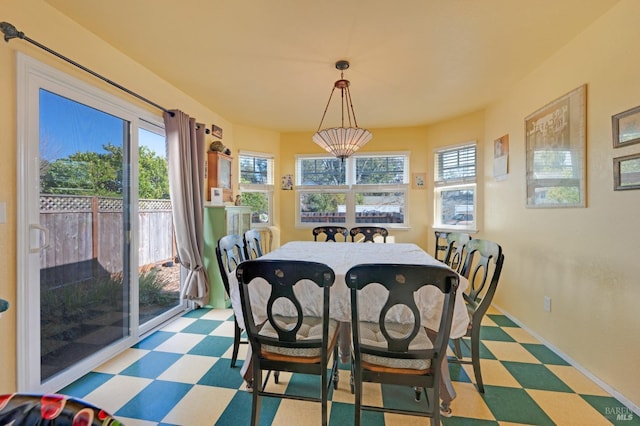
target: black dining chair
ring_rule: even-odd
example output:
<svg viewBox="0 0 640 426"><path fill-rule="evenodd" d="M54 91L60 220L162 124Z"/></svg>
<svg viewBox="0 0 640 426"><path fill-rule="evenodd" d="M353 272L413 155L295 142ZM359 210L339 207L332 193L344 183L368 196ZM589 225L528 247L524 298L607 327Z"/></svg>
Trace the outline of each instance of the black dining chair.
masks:
<svg viewBox="0 0 640 426"><path fill-rule="evenodd" d="M368 410L430 417L433 425L440 425L440 400L439 385L442 379L442 367L448 344L453 316L455 298L459 280L458 274L443 266L392 264L362 264L352 267L346 274L346 281L351 293L352 329L352 391L355 395L355 425L361 425L361 410ZM362 404L362 382L368 382L412 386L419 394L425 392L425 411L399 407L394 408ZM431 286L444 295L439 316L440 321L435 342L431 341L421 320L421 313L416 304L416 292ZM389 294L376 321L361 315L359 295L370 283L383 285ZM409 311L412 322L403 322L396 316L399 308Z"/></svg>
<svg viewBox="0 0 640 426"><path fill-rule="evenodd" d="M384 243L385 243L388 235L388 231L385 227L367 226L358 226L350 229L351 241L355 242L357 237L362 234L362 238L361 242L375 242L375 237L378 236L382 237Z"/></svg>
<svg viewBox="0 0 640 426"><path fill-rule="evenodd" d="M245 246L244 241L242 236L235 234L230 234L219 239L215 250L220 273L227 296L230 295L229 276L236 268L240 263L246 260ZM242 331L239 326L234 313L234 337L232 357L230 366L234 369L236 362L240 344L247 344L248 340L242 339Z"/></svg>
<svg viewBox="0 0 640 426"><path fill-rule="evenodd" d="M460 232L449 232L446 238L447 242L447 246L443 262L452 269L466 277L467 275L465 269L466 264L465 261L467 254L466 244L472 239L468 233Z"/></svg>
<svg viewBox="0 0 640 426"><path fill-rule="evenodd" d="M473 239L466 244L467 256L465 268L468 274L469 286L467 291L463 293L470 319L470 323L464 338L452 339L455 357L450 357L449 361L473 365L474 374L478 391L484 394L484 389L480 365L480 335L482 319L491 304L497 288L504 260L501 246L492 241L480 239ZM467 350L464 356L460 342L463 342Z"/></svg>
<svg viewBox="0 0 640 426"><path fill-rule="evenodd" d="M447 238L449 232L445 231L434 231L435 239L435 245L434 258L440 261L444 261L444 256L446 253L448 245Z"/></svg>
<svg viewBox="0 0 640 426"><path fill-rule="evenodd" d="M324 234L325 236L324 242L334 241L332 242L337 242L336 237L338 235L342 235L342 242L348 241L348 229L345 227L333 226L327 227L321 226L323 227L316 227L312 230L314 241L318 241L318 237Z"/></svg>
<svg viewBox="0 0 640 426"><path fill-rule="evenodd" d="M261 232L257 229L250 229L244 233L243 237L244 243L244 249L245 259L255 259L259 257L263 256L262 241L262 236Z"/></svg>
<svg viewBox="0 0 640 426"><path fill-rule="evenodd" d="M330 289L335 279L334 271L325 264L315 262L288 260L269 260L257 259L241 263L236 270L239 286L246 330L251 346L252 383L253 387L251 425L258 425L262 396L321 402L322 424L326 425L328 421L327 402L331 381L336 390L338 385L338 321L329 318ZM266 387L269 375L262 381L262 371L284 371L319 376L321 380L320 396L267 392ZM258 282L269 285L269 295L267 304L255 309L265 310L266 320L263 325L256 324L250 289ZM304 287L305 291L317 291L320 310L307 306L302 306L293 288L298 286ZM331 375L326 374L332 354Z"/></svg>

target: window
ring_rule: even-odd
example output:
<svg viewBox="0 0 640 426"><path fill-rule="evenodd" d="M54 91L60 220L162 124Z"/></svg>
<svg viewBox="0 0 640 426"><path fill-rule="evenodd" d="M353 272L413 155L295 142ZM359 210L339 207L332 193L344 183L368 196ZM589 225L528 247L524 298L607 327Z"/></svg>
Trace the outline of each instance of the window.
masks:
<svg viewBox="0 0 640 426"><path fill-rule="evenodd" d="M241 152L239 162L240 190L243 205L250 206L252 211L252 226L267 226L272 224L273 174L273 156L270 154Z"/></svg>
<svg viewBox="0 0 640 426"><path fill-rule="evenodd" d="M447 228L465 230L476 230L476 143L440 150L435 153L434 177L435 185L434 201L435 199L434 228Z"/></svg>
<svg viewBox="0 0 640 426"><path fill-rule="evenodd" d="M297 158L296 188L297 192L297 225L312 225L336 223L352 226L356 224L372 224L390 226L407 226L406 211L409 155L404 153L354 155L343 161L334 157L316 156L301 156Z"/></svg>

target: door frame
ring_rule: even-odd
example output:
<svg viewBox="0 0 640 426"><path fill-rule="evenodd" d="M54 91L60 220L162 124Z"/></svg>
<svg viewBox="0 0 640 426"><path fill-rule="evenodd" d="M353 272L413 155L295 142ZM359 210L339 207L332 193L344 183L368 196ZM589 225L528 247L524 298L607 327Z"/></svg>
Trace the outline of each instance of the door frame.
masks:
<svg viewBox="0 0 640 426"><path fill-rule="evenodd" d="M138 322L138 266L139 231L138 226L138 192L137 175L138 153L138 122L142 120L163 127L162 118L63 72L40 62L18 51L16 55L17 103L17 236L17 371L19 392L55 392L67 385L139 341L142 334ZM42 382L40 372L40 295L39 282L40 276L39 251L31 251L40 239L39 234L30 229L32 224L39 224L39 197L33 193L39 194L39 126L37 118L39 113L39 92L41 88L116 116L131 122L129 168L131 172L131 229L127 238L129 242L129 274L131 278L129 285L129 335L83 359L68 369ZM178 307L165 313L163 321L188 309L186 301L182 301ZM149 327L145 327L144 333L154 331ZM153 322L158 326L162 320Z"/></svg>

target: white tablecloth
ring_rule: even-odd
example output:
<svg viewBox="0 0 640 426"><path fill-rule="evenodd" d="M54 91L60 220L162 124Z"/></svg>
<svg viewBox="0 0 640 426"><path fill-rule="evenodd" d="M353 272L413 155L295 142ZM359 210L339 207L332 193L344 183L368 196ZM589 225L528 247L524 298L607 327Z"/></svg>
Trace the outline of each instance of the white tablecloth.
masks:
<svg viewBox="0 0 640 426"><path fill-rule="evenodd" d="M350 322L351 315L349 290L345 282L345 274L352 266L363 263L388 263L411 264L444 265L415 244L397 243L382 244L372 243L290 242L265 255L260 259L302 260L320 262L328 265L334 270L336 278L331 290L330 317L342 322ZM417 305L421 312L421 318L423 325L435 331L439 329L443 296L436 288L424 288L418 294ZM360 313L368 320L377 321L383 302L380 296L380 291L387 292L381 286L372 284L363 291L359 304ZM468 286L467 280L461 277L455 304L452 328L450 334L452 338L462 337L466 332L469 320L462 294ZM322 301L313 283L306 283L295 291L306 313L319 315L322 311ZM265 308L268 298L268 287L266 283L255 282L251 284L252 309L256 323L261 323L266 320ZM236 277L233 273L230 279L231 302L240 327L244 329L239 291ZM405 311L391 310L393 320L404 322L414 322L407 308Z"/></svg>

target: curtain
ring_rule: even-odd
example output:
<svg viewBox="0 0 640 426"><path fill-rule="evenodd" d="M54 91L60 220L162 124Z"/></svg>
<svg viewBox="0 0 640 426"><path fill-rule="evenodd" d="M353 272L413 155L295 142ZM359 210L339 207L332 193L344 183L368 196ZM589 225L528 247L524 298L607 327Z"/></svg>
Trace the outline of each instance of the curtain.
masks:
<svg viewBox="0 0 640 426"><path fill-rule="evenodd" d="M192 301L201 307L209 303L209 284L203 262L204 243L203 238L203 218L204 200L203 200L205 140L205 126L197 124L195 119L180 111L175 110L163 114L165 124L170 196L172 203L172 213L175 229L178 258L179 263L187 270L187 276L181 291L181 295L184 299Z"/></svg>

